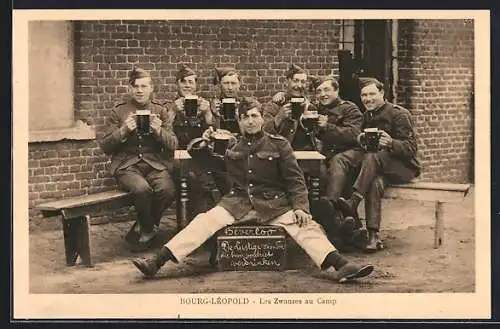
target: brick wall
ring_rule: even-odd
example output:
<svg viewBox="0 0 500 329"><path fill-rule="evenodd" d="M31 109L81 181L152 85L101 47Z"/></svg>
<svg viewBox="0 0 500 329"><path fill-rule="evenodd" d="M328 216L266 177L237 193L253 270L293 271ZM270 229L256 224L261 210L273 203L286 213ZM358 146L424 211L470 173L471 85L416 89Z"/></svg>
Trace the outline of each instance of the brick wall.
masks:
<svg viewBox="0 0 500 329"><path fill-rule="evenodd" d="M75 117L96 125L99 136L109 111L127 91L127 73L135 64L152 71L157 88L156 99L172 99L175 95L174 75L181 63L187 63L199 73L200 95L211 98L217 92L211 83L213 66L230 65L236 67L242 74L243 91L265 101L277 90L282 90L285 80L282 75L289 62L297 63L315 75L338 74L337 54L340 21L93 21L75 22L74 50L75 64ZM468 181L472 155L472 108L470 95L473 77L473 27L461 21L400 21L399 40L399 78L398 101L412 111L419 140L420 154L424 168L422 178L426 180L455 182ZM64 141L51 143L33 143L29 145L29 163L30 219L39 215L31 208L38 203L60 197L85 194L111 188L115 183L106 172L108 157L101 152L95 141L81 142Z"/></svg>
<svg viewBox="0 0 500 329"><path fill-rule="evenodd" d="M152 71L157 90L155 97L161 100L174 98L176 92L174 76L180 64L187 63L199 73L200 95L208 98L215 96L216 90L212 84L213 67L227 65L236 67L243 74L242 88L245 93L256 96L262 101L268 100L275 91L282 90L285 80L283 73L290 62L299 64L314 74L324 75L339 72L336 60L339 21L243 21L93 21L75 22L74 48L75 66L75 99L76 119L81 119L95 125L99 136L104 126L107 115L116 102L123 98L127 90L128 72L135 64ZM105 169L108 158L100 151L96 141L79 143L75 142L40 143L30 144L29 164L30 204L30 219L39 215L31 208L36 204L53 198L77 195L104 190L114 186L114 182L107 174Z"/></svg>
<svg viewBox="0 0 500 329"><path fill-rule="evenodd" d="M416 21L400 20L399 25L398 53L399 77L398 102L412 111L414 119L422 163L424 170L422 180L444 182L464 182L473 181L473 120L474 106L473 102L474 56L474 30L471 22L462 20L420 20Z"/></svg>

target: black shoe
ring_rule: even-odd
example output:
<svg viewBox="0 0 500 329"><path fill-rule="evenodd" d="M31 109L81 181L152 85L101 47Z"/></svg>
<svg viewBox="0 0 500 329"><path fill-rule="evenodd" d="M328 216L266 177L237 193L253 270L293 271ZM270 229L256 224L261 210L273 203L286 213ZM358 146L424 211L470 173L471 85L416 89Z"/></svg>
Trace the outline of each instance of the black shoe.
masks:
<svg viewBox="0 0 500 329"><path fill-rule="evenodd" d="M355 207L354 202L351 198L347 200L342 197L340 197L336 203L338 207L346 216L350 216L354 218L357 221L359 221L359 216L357 211L357 207Z"/></svg>
<svg viewBox="0 0 500 329"><path fill-rule="evenodd" d="M125 237L125 241L132 245L136 245L139 240L140 234L140 227L137 222L134 222L134 223L130 228Z"/></svg>
<svg viewBox="0 0 500 329"><path fill-rule="evenodd" d="M340 268L337 272L337 279L339 283L343 283L354 279L363 277L367 276L372 273L374 269L374 265L364 265L362 266L351 263L347 263L347 264Z"/></svg>
<svg viewBox="0 0 500 329"><path fill-rule="evenodd" d="M353 233L353 242L355 246L363 250L365 249L369 240L369 234L366 228L362 227L361 228L355 229Z"/></svg>
<svg viewBox="0 0 500 329"><path fill-rule="evenodd" d="M158 266L157 257L153 256L152 258L136 258L131 260L134 265L147 277L150 278L154 277L160 268L160 266Z"/></svg>

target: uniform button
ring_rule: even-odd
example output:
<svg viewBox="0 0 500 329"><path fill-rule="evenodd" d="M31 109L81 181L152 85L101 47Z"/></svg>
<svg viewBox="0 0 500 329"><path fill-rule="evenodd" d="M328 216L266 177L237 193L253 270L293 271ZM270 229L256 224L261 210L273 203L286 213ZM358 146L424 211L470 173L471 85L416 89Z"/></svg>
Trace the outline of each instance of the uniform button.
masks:
<svg viewBox="0 0 500 329"><path fill-rule="evenodd" d="M251 175L252 171L251 168L250 170L249 168L248 173L250 173Z"/></svg>
<svg viewBox="0 0 500 329"><path fill-rule="evenodd" d="M251 194L248 196L251 198L253 198L253 195Z"/></svg>
<svg viewBox="0 0 500 329"><path fill-rule="evenodd" d="M251 146L251 142L248 142L247 145L250 146Z"/></svg>
<svg viewBox="0 0 500 329"><path fill-rule="evenodd" d="M278 195L274 195L276 196L273 198L277 199L278 197Z"/></svg>
<svg viewBox="0 0 500 329"><path fill-rule="evenodd" d="M213 173L211 171L207 171L207 175L208 173L209 175Z"/></svg>
<svg viewBox="0 0 500 329"><path fill-rule="evenodd" d="M253 187L253 184L251 183L250 182L249 187Z"/></svg>
<svg viewBox="0 0 500 329"><path fill-rule="evenodd" d="M139 158L142 158L143 156L142 152L141 154L138 155Z"/></svg>
<svg viewBox="0 0 500 329"><path fill-rule="evenodd" d="M253 154L250 154L249 157L252 158L254 157Z"/></svg>
<svg viewBox="0 0 500 329"><path fill-rule="evenodd" d="M142 145L140 144L138 144L138 148L142 148Z"/></svg>
<svg viewBox="0 0 500 329"><path fill-rule="evenodd" d="M292 133L295 131L292 129L289 131Z"/></svg>

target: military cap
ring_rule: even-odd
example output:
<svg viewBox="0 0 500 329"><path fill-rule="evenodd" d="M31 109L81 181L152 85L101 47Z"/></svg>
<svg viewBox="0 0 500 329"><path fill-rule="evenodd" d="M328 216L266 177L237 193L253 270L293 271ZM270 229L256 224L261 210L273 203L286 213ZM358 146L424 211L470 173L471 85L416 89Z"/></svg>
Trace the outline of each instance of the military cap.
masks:
<svg viewBox="0 0 500 329"><path fill-rule="evenodd" d="M377 88L381 87L383 90L383 83L376 79L377 78L369 77L362 77L360 78L359 79L359 85L360 89L362 89L367 86L373 84L377 85Z"/></svg>
<svg viewBox="0 0 500 329"><path fill-rule="evenodd" d="M184 63L181 68L179 70L176 75L176 80L178 81L183 79L188 76L197 75L195 71L194 71L186 65Z"/></svg>
<svg viewBox="0 0 500 329"><path fill-rule="evenodd" d="M239 115L245 114L248 111L254 108L256 108L261 112L262 112L262 108L260 103L257 99L253 97L245 96L240 101L238 109L239 111Z"/></svg>
<svg viewBox="0 0 500 329"><path fill-rule="evenodd" d="M190 156L194 158L199 158L208 155L210 151L209 148L209 141L206 140L200 137L191 140L188 144L186 148L187 151Z"/></svg>
<svg viewBox="0 0 500 329"><path fill-rule="evenodd" d="M236 70L233 68L227 67L223 67L221 68L214 68L215 74L213 81L213 84L216 85L220 82L223 77L231 73L237 74Z"/></svg>
<svg viewBox="0 0 500 329"><path fill-rule="evenodd" d="M151 79L151 76L149 72L143 69L138 67L135 67L130 71L129 76L129 84L133 85L132 84L136 81L134 80L141 78L150 77Z"/></svg>
<svg viewBox="0 0 500 329"><path fill-rule="evenodd" d="M299 73L303 74L307 74L305 70L299 66L295 64L291 64L289 67L289 68L285 73L285 77L292 79L295 74L299 74Z"/></svg>
<svg viewBox="0 0 500 329"><path fill-rule="evenodd" d="M332 81L332 84L336 90L339 86L337 81L334 76L330 75L326 75L328 76L312 76L310 77L311 85L313 91L317 88L323 83L327 81Z"/></svg>

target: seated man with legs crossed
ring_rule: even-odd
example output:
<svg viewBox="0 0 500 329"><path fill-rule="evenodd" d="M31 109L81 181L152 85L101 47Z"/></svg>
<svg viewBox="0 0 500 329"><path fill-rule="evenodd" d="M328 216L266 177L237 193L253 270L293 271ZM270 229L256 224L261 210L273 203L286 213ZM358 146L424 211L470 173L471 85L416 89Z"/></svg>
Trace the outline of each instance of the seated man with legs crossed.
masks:
<svg viewBox="0 0 500 329"><path fill-rule="evenodd" d="M420 174L420 166L417 157L417 145L410 113L407 109L386 101L384 97L384 85L379 81L372 78L365 78L360 81L361 93L361 99L366 110L362 127L364 131L357 138L359 144L367 150L364 154L359 175L354 183L352 196L347 200L341 197L338 203L342 210L357 218L357 208L362 199L365 198L365 210L369 237L366 252L374 252L383 248L379 233L381 218L381 200L387 183L407 183ZM368 142L366 128L374 131L376 145L372 148Z"/></svg>
<svg viewBox="0 0 500 329"><path fill-rule="evenodd" d="M328 240L319 224L313 221L309 211L308 193L302 171L299 166L289 143L285 138L265 133L262 129L263 122L261 106L254 98L245 97L240 103L238 118L243 136L217 160L210 160L224 167L234 180L231 192L225 195L216 207L198 215L180 232L164 245L160 251L149 258L138 258L131 261L147 277L155 276L158 270L168 261L178 262L182 260L220 229L232 224L251 221L281 226L307 253L318 266L322 268L330 278L343 282L368 275L374 270L372 265L357 265L344 258ZM217 159L212 153L208 158Z"/></svg>

